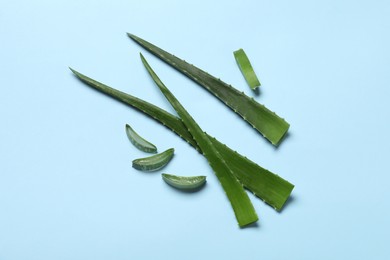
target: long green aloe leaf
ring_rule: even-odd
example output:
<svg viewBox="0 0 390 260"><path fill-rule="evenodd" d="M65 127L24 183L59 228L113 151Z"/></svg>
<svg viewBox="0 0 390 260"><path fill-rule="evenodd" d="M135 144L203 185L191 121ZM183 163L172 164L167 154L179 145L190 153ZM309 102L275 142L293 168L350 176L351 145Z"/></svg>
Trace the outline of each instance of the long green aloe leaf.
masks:
<svg viewBox="0 0 390 260"><path fill-rule="evenodd" d="M241 92L217 78L198 68L150 43L132 34L128 34L129 37L148 51L202 86L218 98L249 123L274 145L278 145L289 128L289 124L282 118L278 116L263 105L258 103Z"/></svg>
<svg viewBox="0 0 390 260"><path fill-rule="evenodd" d="M240 227L248 225L257 221L258 217L252 204L243 186L235 176L218 151L214 146L209 138L193 118L164 84L162 82L149 65L141 53L141 60L154 81L169 102L176 111L184 124L188 129L199 146L222 186L231 204Z"/></svg>
<svg viewBox="0 0 390 260"><path fill-rule="evenodd" d="M280 211L293 190L294 185L275 174L265 169L223 144L213 137L208 136L223 157L226 162L230 163L230 167L236 176L246 188L252 192L258 197L271 206ZM165 126L175 133L197 150L201 152L193 138L179 118L148 102L108 86L84 75L70 68L73 73L83 82L93 88L111 97L144 113Z"/></svg>

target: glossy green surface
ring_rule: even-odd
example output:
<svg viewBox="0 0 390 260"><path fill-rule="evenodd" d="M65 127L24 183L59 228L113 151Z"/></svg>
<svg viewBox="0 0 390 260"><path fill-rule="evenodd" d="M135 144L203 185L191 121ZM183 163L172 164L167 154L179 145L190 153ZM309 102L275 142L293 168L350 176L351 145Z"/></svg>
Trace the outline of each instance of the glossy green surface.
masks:
<svg viewBox="0 0 390 260"><path fill-rule="evenodd" d="M125 128L128 138L132 144L140 150L145 152L152 153L156 153L157 151L157 147L143 138L130 127L130 125L126 124Z"/></svg>
<svg viewBox="0 0 390 260"><path fill-rule="evenodd" d="M206 180L206 176L180 176L169 174L163 173L162 176L163 180L170 185L178 189L185 190L193 190L198 188L205 184Z"/></svg>
<svg viewBox="0 0 390 260"><path fill-rule="evenodd" d="M254 90L261 85L257 77L249 60L246 54L243 49L240 49L234 52L234 56L239 67L247 83L250 87L250 88Z"/></svg>
<svg viewBox="0 0 390 260"><path fill-rule="evenodd" d="M132 34L128 34L129 37L145 49L153 54L157 57L173 67L206 89L211 93L218 98L257 130L274 145L278 145L288 130L289 124L283 119L265 107L265 106L258 103L253 99L217 78L177 57L142 39Z"/></svg>
<svg viewBox="0 0 390 260"><path fill-rule="evenodd" d="M284 179L264 168L220 142L216 139L208 135L209 138L224 159L229 165L235 175L247 189L268 204L277 210L280 211L292 192L294 185ZM152 118L171 130L187 142L198 151L202 153L201 149L197 145L192 136L179 118L154 105L143 100L108 86L71 69L72 72L83 82L89 86L121 102L134 108Z"/></svg>
<svg viewBox="0 0 390 260"><path fill-rule="evenodd" d="M174 154L174 150L175 149L171 148L161 153L148 157L136 159L132 161L132 164L133 168L143 171L156 171L162 168L168 164L172 158Z"/></svg>
<svg viewBox="0 0 390 260"><path fill-rule="evenodd" d="M243 186L235 176L223 158L213 144L208 136L204 132L192 117L170 91L162 82L155 73L141 54L141 58L143 63L156 84L175 110L199 146L222 186L230 202L235 214L237 220L240 227L243 227L257 221L258 217L252 204Z"/></svg>

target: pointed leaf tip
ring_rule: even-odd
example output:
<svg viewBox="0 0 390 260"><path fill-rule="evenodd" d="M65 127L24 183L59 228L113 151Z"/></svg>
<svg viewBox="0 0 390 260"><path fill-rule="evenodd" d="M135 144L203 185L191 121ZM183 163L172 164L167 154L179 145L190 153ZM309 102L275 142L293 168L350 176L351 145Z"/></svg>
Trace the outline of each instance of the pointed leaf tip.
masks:
<svg viewBox="0 0 390 260"><path fill-rule="evenodd" d="M137 41L137 40L140 38L135 35L130 33L127 33L128 37L132 39L133 40Z"/></svg>
<svg viewBox="0 0 390 260"><path fill-rule="evenodd" d="M70 67L68 67L75 76L79 77L81 74L82 73L80 73L74 69Z"/></svg>

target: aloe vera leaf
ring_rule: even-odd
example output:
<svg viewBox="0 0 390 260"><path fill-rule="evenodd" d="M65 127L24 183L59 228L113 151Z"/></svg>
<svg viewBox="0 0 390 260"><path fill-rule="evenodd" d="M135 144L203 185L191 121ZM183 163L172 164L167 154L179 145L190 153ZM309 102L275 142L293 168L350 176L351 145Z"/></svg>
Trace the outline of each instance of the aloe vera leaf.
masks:
<svg viewBox="0 0 390 260"><path fill-rule="evenodd" d="M185 190L193 190L198 188L205 184L206 180L206 176L180 176L169 174L163 173L162 176L163 180L168 184L178 189Z"/></svg>
<svg viewBox="0 0 390 260"><path fill-rule="evenodd" d="M243 75L247 83L252 90L254 90L261 85L257 77L249 60L246 54L243 49L238 49L240 50L234 51L234 56L241 72Z"/></svg>
<svg viewBox="0 0 390 260"><path fill-rule="evenodd" d="M148 157L136 159L132 161L132 164L133 168L143 171L156 171L162 168L168 164L172 158L174 154L174 148L171 148L161 153Z"/></svg>
<svg viewBox="0 0 390 260"><path fill-rule="evenodd" d="M170 129L175 133L188 142L192 146L198 150L200 150L196 143L179 118L152 104L141 99L118 90L108 86L84 75L73 69L69 68L74 74L78 78L83 82L93 88L111 97L140 111L154 119Z"/></svg>
<svg viewBox="0 0 390 260"><path fill-rule="evenodd" d="M145 49L153 54L206 89L211 93L218 98L235 112L239 114L242 118L250 124L274 145L278 145L289 128L289 124L283 119L268 109L263 105L258 103L253 99L217 78L177 57L142 39L134 35L128 33L129 37Z"/></svg>
<svg viewBox="0 0 390 260"><path fill-rule="evenodd" d="M141 60L154 81L169 102L178 114L184 124L188 129L199 146L222 186L230 202L235 214L237 220L240 227L248 225L257 221L258 217L252 204L243 186L235 176L209 138L192 117L170 91L162 82L155 73L141 54Z"/></svg>
<svg viewBox="0 0 390 260"><path fill-rule="evenodd" d="M230 168L236 176L248 190L278 211L280 211L290 195L294 187L294 185L275 174L263 168L257 164L233 150L216 139L208 135L210 139L228 164L230 162ZM84 75L70 68L76 77L89 86L111 97L144 113L168 128L192 146L199 152L202 153L201 149L197 145L192 136L179 118L148 102L108 86Z"/></svg>
<svg viewBox="0 0 390 260"><path fill-rule="evenodd" d="M140 150L146 152L151 153L155 153L158 151L157 150L156 146L146 140L136 133L130 126L131 125L126 124L125 128L128 138L133 145Z"/></svg>

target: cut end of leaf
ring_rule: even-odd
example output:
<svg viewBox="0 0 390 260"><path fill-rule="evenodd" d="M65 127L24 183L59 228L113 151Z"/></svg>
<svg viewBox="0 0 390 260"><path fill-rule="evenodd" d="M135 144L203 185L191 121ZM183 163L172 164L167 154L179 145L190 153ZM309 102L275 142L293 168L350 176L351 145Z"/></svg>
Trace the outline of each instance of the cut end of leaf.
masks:
<svg viewBox="0 0 390 260"><path fill-rule="evenodd" d="M269 138L269 139L273 145L277 147L282 141L287 136L289 128L290 128L290 124L285 121L284 122L283 129L279 129L281 130L275 133L278 133L274 135L273 138Z"/></svg>
<svg viewBox="0 0 390 260"><path fill-rule="evenodd" d="M257 217L257 219L249 221L245 223L240 223L242 224L238 223L238 224L240 228L245 228L254 224L255 225L257 224L255 223L259 220Z"/></svg>

